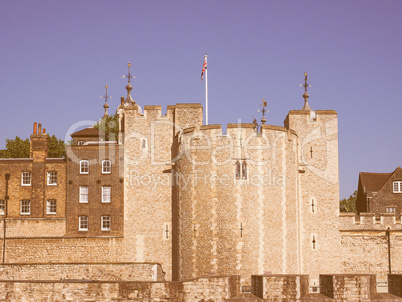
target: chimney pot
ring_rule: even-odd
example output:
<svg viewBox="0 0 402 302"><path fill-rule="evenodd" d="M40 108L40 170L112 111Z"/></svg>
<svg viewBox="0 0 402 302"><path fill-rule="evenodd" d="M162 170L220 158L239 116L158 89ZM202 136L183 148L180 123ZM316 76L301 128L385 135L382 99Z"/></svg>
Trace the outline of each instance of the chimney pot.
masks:
<svg viewBox="0 0 402 302"><path fill-rule="evenodd" d="M46 130L47 129L43 128L43 134L46 134Z"/></svg>
<svg viewBox="0 0 402 302"><path fill-rule="evenodd" d="M41 134L42 132L42 126L40 122L38 125L38 134Z"/></svg>
<svg viewBox="0 0 402 302"><path fill-rule="evenodd" d="M37 134L37 122L34 122L33 134Z"/></svg>

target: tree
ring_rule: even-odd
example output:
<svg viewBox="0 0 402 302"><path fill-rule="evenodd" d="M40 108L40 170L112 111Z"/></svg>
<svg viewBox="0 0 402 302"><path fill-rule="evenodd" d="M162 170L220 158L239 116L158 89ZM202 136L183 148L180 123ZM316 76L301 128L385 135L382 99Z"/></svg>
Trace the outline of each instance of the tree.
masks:
<svg viewBox="0 0 402 302"><path fill-rule="evenodd" d="M28 138L23 140L17 136L15 139L6 139L6 149L0 150L0 158L30 158L30 142ZM66 155L64 141L56 138L54 135L50 136L48 135L49 138L48 143L48 157L55 158L60 158Z"/></svg>
<svg viewBox="0 0 402 302"><path fill-rule="evenodd" d="M98 129L100 133L100 135L104 135L105 137L105 141L117 141L118 137L119 127L119 118L117 114L113 114L115 115L108 115L104 116L101 120L94 125L94 128Z"/></svg>
<svg viewBox="0 0 402 302"><path fill-rule="evenodd" d="M30 143L29 139L24 139L24 140L17 136L16 135L15 139L6 139L6 149L1 150L1 156L4 158L29 158L30 156Z"/></svg>
<svg viewBox="0 0 402 302"><path fill-rule="evenodd" d="M64 141L60 139L57 139L54 134L53 136L49 136L48 145L48 157L51 158L59 158L64 157L66 156L66 152L65 145Z"/></svg>
<svg viewBox="0 0 402 302"><path fill-rule="evenodd" d="M355 190L355 191L347 200L346 198L341 200L340 203L340 211L343 212L352 212L356 213L356 206L357 194L357 190Z"/></svg>

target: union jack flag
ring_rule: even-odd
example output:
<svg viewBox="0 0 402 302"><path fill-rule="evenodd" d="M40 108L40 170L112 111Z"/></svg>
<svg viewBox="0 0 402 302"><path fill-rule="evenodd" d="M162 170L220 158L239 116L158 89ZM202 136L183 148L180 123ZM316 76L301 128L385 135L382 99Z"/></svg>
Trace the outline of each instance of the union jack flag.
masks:
<svg viewBox="0 0 402 302"><path fill-rule="evenodd" d="M201 81L203 80L205 71L207 70L207 55L204 56L204 60L201 76Z"/></svg>

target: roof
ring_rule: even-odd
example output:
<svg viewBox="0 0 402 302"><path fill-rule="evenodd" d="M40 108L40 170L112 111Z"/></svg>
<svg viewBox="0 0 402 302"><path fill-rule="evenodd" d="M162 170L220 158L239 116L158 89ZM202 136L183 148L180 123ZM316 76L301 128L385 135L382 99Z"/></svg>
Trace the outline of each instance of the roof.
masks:
<svg viewBox="0 0 402 302"><path fill-rule="evenodd" d="M99 137L99 133L98 129L91 127L84 129L76 132L72 134L71 133L71 137Z"/></svg>
<svg viewBox="0 0 402 302"><path fill-rule="evenodd" d="M359 177L360 177L360 181L363 187L364 191L378 192L384 185L386 182L394 172L388 173L376 173L364 172L360 172Z"/></svg>

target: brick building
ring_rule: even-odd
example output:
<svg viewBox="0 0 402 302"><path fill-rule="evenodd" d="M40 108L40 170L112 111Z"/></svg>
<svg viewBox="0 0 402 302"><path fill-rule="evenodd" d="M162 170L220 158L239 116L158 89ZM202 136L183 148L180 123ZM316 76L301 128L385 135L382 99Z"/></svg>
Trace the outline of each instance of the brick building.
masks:
<svg viewBox="0 0 402 302"><path fill-rule="evenodd" d="M374 213L378 216L382 213L395 213L400 214L402 207L402 171L401 167L399 167L390 173L378 173L360 172L359 175L358 191L356 203L356 207L358 214L366 212Z"/></svg>
<svg viewBox="0 0 402 302"><path fill-rule="evenodd" d="M66 169L65 160L61 158L47 158L48 140L48 136L45 129L42 130L41 124L35 123L33 133L30 138L30 158L6 159L0 159L0 172L2 176L7 175L8 180L0 182L1 193L0 210L1 215L7 215L7 218L16 220L21 219L34 219L38 220L65 219L66 193ZM6 208L6 191L8 191L8 200Z"/></svg>
<svg viewBox="0 0 402 302"><path fill-rule="evenodd" d="M118 145L116 141L104 141L96 128L87 128L71 134L72 140L72 145L67 146L67 160L66 164L67 186L67 197L66 214L67 218L66 235L87 237L88 236L123 236L124 227L123 222L124 213L123 194L122 147Z"/></svg>

